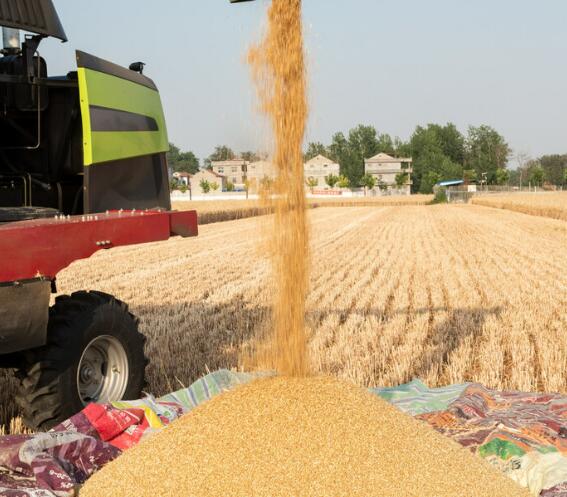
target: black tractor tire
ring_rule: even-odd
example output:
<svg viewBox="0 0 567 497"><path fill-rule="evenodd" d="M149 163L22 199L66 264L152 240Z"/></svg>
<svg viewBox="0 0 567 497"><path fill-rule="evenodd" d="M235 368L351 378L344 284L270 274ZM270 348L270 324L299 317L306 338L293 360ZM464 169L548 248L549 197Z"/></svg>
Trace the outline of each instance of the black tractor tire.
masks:
<svg viewBox="0 0 567 497"><path fill-rule="evenodd" d="M43 207L0 207L0 223L4 223L21 221L37 219L52 218L59 214L59 210L55 209Z"/></svg>
<svg viewBox="0 0 567 497"><path fill-rule="evenodd" d="M80 291L68 296L59 296L50 310L47 345L25 353L25 365L16 374L21 380L21 389L17 401L23 411L24 422L30 428L41 431L47 430L80 411L93 400L102 402L139 399L145 384L145 369L147 362L144 353L145 338L138 330L138 320L129 312L126 304L105 293ZM81 385L84 389L84 379L81 375L85 367L85 357L90 357L94 348L92 344L107 340L116 347L127 367L120 372L115 367L109 376L108 369L111 359L97 370L101 378L111 378L113 373L121 374L119 389L125 392L118 398L84 398L78 389ZM102 362L89 362L89 371L97 369L96 365Z"/></svg>

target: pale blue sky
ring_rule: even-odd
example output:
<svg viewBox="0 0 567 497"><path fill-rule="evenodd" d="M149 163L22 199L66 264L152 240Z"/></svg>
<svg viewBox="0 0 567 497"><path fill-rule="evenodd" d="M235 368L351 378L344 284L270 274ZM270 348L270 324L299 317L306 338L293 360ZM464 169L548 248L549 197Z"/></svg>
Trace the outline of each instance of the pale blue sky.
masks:
<svg viewBox="0 0 567 497"><path fill-rule="evenodd" d="M534 155L567 152L567 0L397 0L304 0L304 17L309 68L311 113L307 139L329 142L332 134L360 123L373 124L378 130L408 139L416 124L455 122L463 132L469 124L487 123L502 132L514 149ZM80 49L124 65L139 59L147 63L146 74L154 79L161 90L171 141L203 158L218 144L227 144L237 150L266 149L268 132L254 110L254 95L244 58L247 46L260 36L268 0L232 5L226 0L54 0L70 41L65 46L51 39L42 46L42 53L48 60L51 74L68 72L74 64L73 49Z"/></svg>

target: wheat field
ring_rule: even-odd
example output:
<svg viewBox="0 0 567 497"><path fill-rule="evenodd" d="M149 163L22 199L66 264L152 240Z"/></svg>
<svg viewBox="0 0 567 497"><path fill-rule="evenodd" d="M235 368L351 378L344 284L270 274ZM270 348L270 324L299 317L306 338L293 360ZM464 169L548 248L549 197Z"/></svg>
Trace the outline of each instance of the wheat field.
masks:
<svg viewBox="0 0 567 497"><path fill-rule="evenodd" d="M249 199L251 200L221 200L173 201L172 208L176 210L196 210L199 215L199 221L201 225L264 215L270 213L272 209L265 202ZM426 205L433 199L433 195L414 195L410 196L397 196L342 198L331 198L309 199L308 204L310 208L327 207L386 206Z"/></svg>
<svg viewBox="0 0 567 497"><path fill-rule="evenodd" d="M351 380L361 385L395 385L419 377L431 386L475 380L493 388L567 392L567 222L471 205L441 205L437 206L327 208L310 210L312 269L307 315L311 359L315 370ZM142 331L149 336L149 390L157 395L188 385L200 375L220 367L239 367L240 352L254 342L255 337L270 326L270 284L268 259L261 242L269 216L201 226L200 237L114 249L77 262L60 274L57 285L62 294L86 288L106 291L129 303L141 320ZM3 384L1 406L6 406L15 386Z"/></svg>
<svg viewBox="0 0 567 497"><path fill-rule="evenodd" d="M555 192L551 193L528 193L491 196L481 196L473 197L472 204L521 212L527 214L552 218L567 221L567 192Z"/></svg>

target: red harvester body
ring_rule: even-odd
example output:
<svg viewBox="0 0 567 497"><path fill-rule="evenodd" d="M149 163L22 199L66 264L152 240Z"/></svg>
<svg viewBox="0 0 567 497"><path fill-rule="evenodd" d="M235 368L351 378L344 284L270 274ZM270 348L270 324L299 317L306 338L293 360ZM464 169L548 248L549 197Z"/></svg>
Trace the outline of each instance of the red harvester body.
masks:
<svg viewBox="0 0 567 497"><path fill-rule="evenodd" d="M112 211L107 213L79 216L60 216L56 218L25 221L0 225L0 254L10 262L0 266L0 284L39 278L50 280L54 280L60 271L76 260L87 258L99 250L122 246L167 240L171 235L194 236L198 234L196 211L171 212L157 211L133 211Z"/></svg>

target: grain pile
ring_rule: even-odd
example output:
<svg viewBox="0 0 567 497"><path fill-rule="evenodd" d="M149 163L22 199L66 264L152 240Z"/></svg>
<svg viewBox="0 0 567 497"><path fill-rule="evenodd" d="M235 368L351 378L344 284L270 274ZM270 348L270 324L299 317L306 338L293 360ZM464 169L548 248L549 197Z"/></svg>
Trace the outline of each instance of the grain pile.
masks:
<svg viewBox="0 0 567 497"><path fill-rule="evenodd" d="M305 303L308 287L308 230L306 218L306 202L304 186L303 155L302 151L307 115L306 86L301 10L301 0L273 0L268 12L268 30L265 38L258 46L251 49L248 58L257 88L262 111L269 117L275 139L273 161L277 171L277 178L270 198L273 203L274 216L267 246L271 255L275 291L273 306L274 313L273 336L268 337L268 344L259 362L264 366L271 366L284 375L300 376L308 373L307 342L305 324Z"/></svg>
<svg viewBox="0 0 567 497"><path fill-rule="evenodd" d="M487 496L526 497L530 495L478 457L366 391L350 384L327 378L276 378L257 381L224 394L202 405L160 433L127 452L90 479L80 493L80 497L152 497L156 496L201 497L358 497L483 497Z"/></svg>

